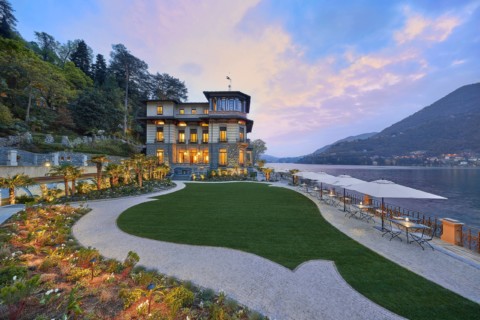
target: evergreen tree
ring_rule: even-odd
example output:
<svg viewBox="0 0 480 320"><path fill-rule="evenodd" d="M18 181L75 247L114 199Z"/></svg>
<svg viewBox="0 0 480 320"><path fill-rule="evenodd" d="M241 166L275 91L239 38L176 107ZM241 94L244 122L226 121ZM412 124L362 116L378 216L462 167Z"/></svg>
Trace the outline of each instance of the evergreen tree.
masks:
<svg viewBox="0 0 480 320"><path fill-rule="evenodd" d="M185 83L176 78L165 73L161 74L158 73L152 77L153 83L153 93L152 95L154 99L172 99L182 101L186 101L188 97L188 91L185 85Z"/></svg>
<svg viewBox="0 0 480 320"><path fill-rule="evenodd" d="M124 115L123 128L125 137L129 128L128 121L128 112L130 88L138 90L142 87L142 83L148 78L148 65L143 61L132 55L123 44L112 45L113 50L111 53L110 69L115 76L120 86L124 88L125 95L124 98Z"/></svg>
<svg viewBox="0 0 480 320"><path fill-rule="evenodd" d="M87 75L91 76L90 70L91 60L92 60L91 55L89 51L89 49L84 40L80 40L77 45L75 50L73 52L70 57L70 60L81 70Z"/></svg>
<svg viewBox="0 0 480 320"><path fill-rule="evenodd" d="M17 20L13 14L13 8L8 0L0 0L0 36L6 38L14 38L16 33L15 28Z"/></svg>
<svg viewBox="0 0 480 320"><path fill-rule="evenodd" d="M35 34L36 40L37 38L36 46L34 45L32 49L38 53L42 59L42 60L53 63L58 63L59 59L56 52L60 44L56 41L54 37L44 32L37 32L36 30Z"/></svg>
<svg viewBox="0 0 480 320"><path fill-rule="evenodd" d="M92 75L96 86L102 86L105 82L107 74L107 67L105 59L103 55L99 54L97 54L95 64L93 64L91 69L92 71Z"/></svg>

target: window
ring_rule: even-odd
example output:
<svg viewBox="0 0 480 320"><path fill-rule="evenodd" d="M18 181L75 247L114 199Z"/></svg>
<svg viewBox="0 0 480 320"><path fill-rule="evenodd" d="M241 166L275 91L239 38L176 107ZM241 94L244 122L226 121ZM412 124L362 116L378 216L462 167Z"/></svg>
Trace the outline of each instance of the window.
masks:
<svg viewBox="0 0 480 320"><path fill-rule="evenodd" d="M204 150L203 153L203 163L208 164L209 162L209 152L208 150Z"/></svg>
<svg viewBox="0 0 480 320"><path fill-rule="evenodd" d="M243 127L239 127L239 142L244 142L245 140L245 136L244 129Z"/></svg>
<svg viewBox="0 0 480 320"><path fill-rule="evenodd" d="M203 113L206 114L210 113L209 112L209 111L206 107L204 110L203 108Z"/></svg>
<svg viewBox="0 0 480 320"><path fill-rule="evenodd" d="M219 165L222 166L226 166L227 164L227 150L225 149L220 149L219 154Z"/></svg>
<svg viewBox="0 0 480 320"><path fill-rule="evenodd" d="M178 135L178 143L185 143L185 130L179 130Z"/></svg>
<svg viewBox="0 0 480 320"><path fill-rule="evenodd" d="M197 110L194 108L192 108L191 113L192 114L197 114Z"/></svg>
<svg viewBox="0 0 480 320"><path fill-rule="evenodd" d="M164 140L164 136L163 127L157 127L156 136L156 141L159 142L163 142Z"/></svg>
<svg viewBox="0 0 480 320"><path fill-rule="evenodd" d="M163 113L163 106L159 105L158 107L157 105L157 115L162 115Z"/></svg>
<svg viewBox="0 0 480 320"><path fill-rule="evenodd" d="M219 138L220 142L227 142L227 128L225 127L220 127L220 136Z"/></svg>
<svg viewBox="0 0 480 320"><path fill-rule="evenodd" d="M160 164L164 163L164 150L162 149L157 149L156 153L158 164Z"/></svg>
<svg viewBox="0 0 480 320"><path fill-rule="evenodd" d="M243 149L240 149L239 152L239 164L243 166L245 163L245 153Z"/></svg>
<svg viewBox="0 0 480 320"><path fill-rule="evenodd" d="M198 142L198 138L197 129L190 129L190 143L196 143Z"/></svg>
<svg viewBox="0 0 480 320"><path fill-rule="evenodd" d="M209 137L209 135L208 130L203 130L202 133L202 143L208 143Z"/></svg>
<svg viewBox="0 0 480 320"><path fill-rule="evenodd" d="M178 152L177 163L184 163L185 156L187 152L183 150L181 150Z"/></svg>
<svg viewBox="0 0 480 320"><path fill-rule="evenodd" d="M185 115L185 109L181 108L183 109L179 109L179 114L183 115L184 113Z"/></svg>

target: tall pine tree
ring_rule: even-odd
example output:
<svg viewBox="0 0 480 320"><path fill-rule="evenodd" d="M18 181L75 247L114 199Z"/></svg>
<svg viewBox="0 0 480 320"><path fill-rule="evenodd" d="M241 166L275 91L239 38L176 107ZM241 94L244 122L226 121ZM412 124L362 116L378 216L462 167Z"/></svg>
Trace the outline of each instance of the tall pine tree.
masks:
<svg viewBox="0 0 480 320"><path fill-rule="evenodd" d="M105 83L107 72L107 67L105 59L103 55L97 53L95 65L94 63L92 66L92 75L96 86L101 86Z"/></svg>
<svg viewBox="0 0 480 320"><path fill-rule="evenodd" d="M76 49L73 52L70 57L70 60L81 70L87 75L91 76L90 69L91 61L91 57L88 46L86 44L84 40L80 40L77 45Z"/></svg>
<svg viewBox="0 0 480 320"><path fill-rule="evenodd" d="M6 38L14 38L16 33L15 28L17 20L13 14L13 8L8 0L0 0L0 36Z"/></svg>

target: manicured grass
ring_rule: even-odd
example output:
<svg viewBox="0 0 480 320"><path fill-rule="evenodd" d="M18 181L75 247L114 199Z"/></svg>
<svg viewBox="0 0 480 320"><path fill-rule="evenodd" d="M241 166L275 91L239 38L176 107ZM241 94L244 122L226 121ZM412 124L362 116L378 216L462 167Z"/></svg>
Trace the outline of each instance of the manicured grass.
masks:
<svg viewBox="0 0 480 320"><path fill-rule="evenodd" d="M315 204L303 195L287 189L270 187L264 184L246 183L226 183L224 184L187 184L186 188L178 192L158 197L158 201L147 202L128 209L118 219L118 226L126 232L143 237L177 243L226 247L247 251L272 260L291 269L308 260L319 259L333 260L345 280L358 291L373 301L398 314L411 319L477 319L480 312L480 305L463 298L391 262L349 238L333 227L321 217Z"/></svg>

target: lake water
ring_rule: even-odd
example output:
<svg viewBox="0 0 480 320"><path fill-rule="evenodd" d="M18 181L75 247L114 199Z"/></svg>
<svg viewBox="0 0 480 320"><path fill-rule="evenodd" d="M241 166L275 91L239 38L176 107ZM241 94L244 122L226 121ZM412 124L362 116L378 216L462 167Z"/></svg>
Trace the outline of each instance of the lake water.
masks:
<svg viewBox="0 0 480 320"><path fill-rule="evenodd" d="M277 169L298 169L302 171L311 171L316 172L323 171L329 174L337 176L341 174L346 174L359 179L370 181L381 179L389 180L399 184L435 194L448 198L448 200L426 200L404 199L385 199L385 202L412 210L418 211L432 217L442 218L447 217L457 219L471 227L480 228L480 168L435 168L413 167L357 166L323 165L269 163L265 166Z"/></svg>

